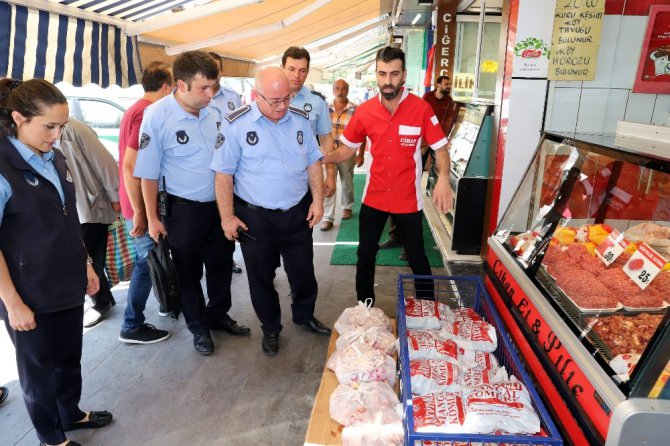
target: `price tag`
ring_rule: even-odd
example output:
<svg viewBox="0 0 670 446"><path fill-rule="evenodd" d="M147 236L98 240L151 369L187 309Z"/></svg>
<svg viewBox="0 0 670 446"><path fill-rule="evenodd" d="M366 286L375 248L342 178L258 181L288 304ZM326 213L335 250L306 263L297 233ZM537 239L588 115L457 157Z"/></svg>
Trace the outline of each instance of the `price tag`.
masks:
<svg viewBox="0 0 670 446"><path fill-rule="evenodd" d="M622 269L642 290L646 289L649 285L660 272L667 262L663 257L643 242L639 245L637 250Z"/></svg>
<svg viewBox="0 0 670 446"><path fill-rule="evenodd" d="M622 254L629 244L629 242L624 239L623 235L618 230L614 229L609 235L596 249L596 255L603 261L606 266L610 265Z"/></svg>

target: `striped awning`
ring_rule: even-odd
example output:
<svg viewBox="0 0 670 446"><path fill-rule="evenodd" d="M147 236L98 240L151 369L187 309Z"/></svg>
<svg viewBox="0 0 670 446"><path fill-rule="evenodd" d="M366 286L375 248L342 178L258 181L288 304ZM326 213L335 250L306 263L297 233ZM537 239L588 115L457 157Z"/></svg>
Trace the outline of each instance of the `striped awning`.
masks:
<svg viewBox="0 0 670 446"><path fill-rule="evenodd" d="M0 1L0 77L10 77L23 80L34 78L42 78L54 83L63 81L78 86L94 83L104 87L116 84L122 87L127 87L138 83L141 75L137 38L126 35L121 28L113 25L81 19ZM111 3L109 2L89 1L80 3ZM76 2L63 1L64 4Z"/></svg>

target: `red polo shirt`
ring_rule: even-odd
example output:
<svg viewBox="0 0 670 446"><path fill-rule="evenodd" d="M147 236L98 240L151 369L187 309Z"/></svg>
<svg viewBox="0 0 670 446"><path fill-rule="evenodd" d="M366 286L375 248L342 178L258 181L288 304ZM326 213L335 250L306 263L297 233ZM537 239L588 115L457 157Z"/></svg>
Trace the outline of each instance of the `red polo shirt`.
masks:
<svg viewBox="0 0 670 446"><path fill-rule="evenodd" d="M422 174L421 141L425 140L434 150L446 146L447 140L430 105L418 97L403 90L398 108L393 116L382 104L380 96L370 99L358 107L343 133L340 141L351 148L358 148L367 136L370 142L369 149L371 160L370 172L367 178L363 198L363 203L373 208L390 213L409 213L423 210L423 203L420 183Z"/></svg>

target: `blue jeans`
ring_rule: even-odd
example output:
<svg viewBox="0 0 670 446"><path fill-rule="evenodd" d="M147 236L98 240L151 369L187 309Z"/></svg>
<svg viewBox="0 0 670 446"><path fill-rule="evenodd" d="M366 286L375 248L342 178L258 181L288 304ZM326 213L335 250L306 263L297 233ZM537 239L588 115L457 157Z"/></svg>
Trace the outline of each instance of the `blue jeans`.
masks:
<svg viewBox="0 0 670 446"><path fill-rule="evenodd" d="M133 238L136 250L136 256L134 269L131 277L127 295L127 303L122 326L122 331L131 331L140 327L144 323L145 318L143 314L152 286L147 259L148 253L153 245L153 241L147 231L143 236ZM129 232L133 229L133 223L131 219L126 219L126 226Z"/></svg>

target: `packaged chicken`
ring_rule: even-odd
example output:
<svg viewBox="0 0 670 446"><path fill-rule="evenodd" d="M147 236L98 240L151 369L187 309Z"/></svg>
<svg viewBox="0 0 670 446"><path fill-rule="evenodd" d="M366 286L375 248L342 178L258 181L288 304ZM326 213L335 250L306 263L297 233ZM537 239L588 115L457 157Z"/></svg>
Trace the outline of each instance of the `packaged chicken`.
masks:
<svg viewBox="0 0 670 446"><path fill-rule="evenodd" d="M460 367L448 361L441 359L431 359L429 360L414 360L410 361L410 376L412 393L416 395L424 395L439 392L453 392L461 390L461 380L462 372Z"/></svg>
<svg viewBox="0 0 670 446"><path fill-rule="evenodd" d="M461 349L486 352L492 352L496 350L497 346L497 337L495 328L490 324L482 320L466 320L462 321L456 321L452 324L448 324L440 330L440 334L443 338L452 339Z"/></svg>
<svg viewBox="0 0 670 446"><path fill-rule="evenodd" d="M372 423L365 423L345 427L342 432L342 446L402 446L404 441L404 431L402 422L386 423L380 419Z"/></svg>
<svg viewBox="0 0 670 446"><path fill-rule="evenodd" d="M465 432L463 424L465 420L465 408L462 399L458 393L443 392L445 393L434 393L422 396L415 396L412 401L414 416L414 427L417 432L462 433Z"/></svg>
<svg viewBox="0 0 670 446"><path fill-rule="evenodd" d="M433 300L406 298L405 301L406 325L408 329L412 329L435 330L441 328L441 320L446 320L449 308L445 305Z"/></svg>
<svg viewBox="0 0 670 446"><path fill-rule="evenodd" d="M329 412L332 419L345 426L366 423L373 423L380 413L383 425L402 421L395 410L400 402L393 389L385 382L374 381L372 382L363 382L356 388L341 383L331 394Z"/></svg>
<svg viewBox="0 0 670 446"><path fill-rule="evenodd" d="M336 373L339 383L355 386L362 382L379 381L384 381L392 386L395 384L396 374L395 361L391 357L376 349L364 343L359 342L351 345L342 350L336 350L327 361L327 367Z"/></svg>
<svg viewBox="0 0 670 446"><path fill-rule="evenodd" d="M394 335L384 328L377 326L367 328L359 327L341 334L336 341L336 349L341 350L354 343L359 342L365 343L389 355L393 355L397 349L397 340Z"/></svg>
<svg viewBox="0 0 670 446"><path fill-rule="evenodd" d="M384 314L383 310L377 308L367 307L364 303L360 302L357 306L344 309L342 313L334 325L335 330L341 335L349 331L362 327L362 328L379 327L389 331L391 327L390 319Z"/></svg>
<svg viewBox="0 0 670 446"><path fill-rule="evenodd" d="M428 359L443 359L453 363L459 366L458 357L458 346L454 341L447 339L441 339L438 332L425 330L407 330L407 335L409 355L409 360Z"/></svg>

